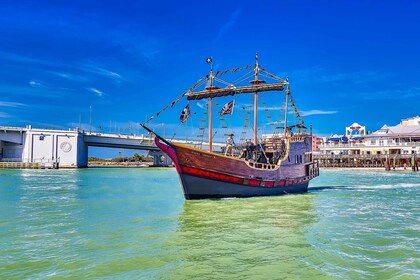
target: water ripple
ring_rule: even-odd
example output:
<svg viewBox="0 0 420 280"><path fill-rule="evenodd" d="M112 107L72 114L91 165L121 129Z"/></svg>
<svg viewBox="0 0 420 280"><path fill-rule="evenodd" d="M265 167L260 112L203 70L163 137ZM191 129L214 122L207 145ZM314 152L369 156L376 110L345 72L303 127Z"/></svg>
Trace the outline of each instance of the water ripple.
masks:
<svg viewBox="0 0 420 280"><path fill-rule="evenodd" d="M86 170L0 170L0 275L1 279L81 278L86 279L110 278L125 279L313 279L415 279L419 275L420 247L420 173L371 171L327 170L311 183L311 188L308 194L261 198L184 201L175 171L170 169L90 169Z"/></svg>

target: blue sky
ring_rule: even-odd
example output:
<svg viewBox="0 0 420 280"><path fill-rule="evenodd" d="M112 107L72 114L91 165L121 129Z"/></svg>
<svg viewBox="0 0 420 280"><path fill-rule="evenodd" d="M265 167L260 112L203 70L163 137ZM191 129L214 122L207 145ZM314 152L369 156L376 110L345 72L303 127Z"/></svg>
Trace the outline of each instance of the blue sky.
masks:
<svg viewBox="0 0 420 280"><path fill-rule="evenodd" d="M420 20L420 3L415 1L141 1L2 1L0 8L0 125L46 127L50 128L89 127L89 105L93 108L93 127L102 131L139 132L138 123L154 114L193 84L209 70L204 58L212 55L215 69L225 69L253 63L255 52L259 53L261 66L278 75L289 77L296 103L305 116L305 124L312 124L317 134L344 133L344 128L354 122L364 125L371 131L377 130L384 124L395 125L403 118L420 115ZM156 121L155 126L159 123L168 123L167 134L178 125L179 110Z"/></svg>

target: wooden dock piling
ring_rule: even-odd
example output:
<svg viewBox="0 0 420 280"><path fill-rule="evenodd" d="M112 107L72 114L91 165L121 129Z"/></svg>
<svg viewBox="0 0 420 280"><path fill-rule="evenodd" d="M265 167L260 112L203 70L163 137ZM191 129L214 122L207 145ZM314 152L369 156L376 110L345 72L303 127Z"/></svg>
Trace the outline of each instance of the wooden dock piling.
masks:
<svg viewBox="0 0 420 280"><path fill-rule="evenodd" d="M315 154L314 159L318 161L320 167L347 168L384 168L388 171L392 169L401 168L411 167L412 171L419 171L420 159L415 155L388 154L362 155L358 154L348 155L324 154Z"/></svg>

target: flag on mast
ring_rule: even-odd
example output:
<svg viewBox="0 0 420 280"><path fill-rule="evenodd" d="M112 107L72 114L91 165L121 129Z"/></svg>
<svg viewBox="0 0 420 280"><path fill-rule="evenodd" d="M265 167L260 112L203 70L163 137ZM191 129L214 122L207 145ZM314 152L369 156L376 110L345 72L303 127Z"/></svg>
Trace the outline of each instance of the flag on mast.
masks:
<svg viewBox="0 0 420 280"><path fill-rule="evenodd" d="M189 103L183 110L181 113L180 118L181 123L184 123L190 116L190 110Z"/></svg>
<svg viewBox="0 0 420 280"><path fill-rule="evenodd" d="M233 114L234 104L234 100L233 100L229 102L224 105L220 113L220 116L227 114Z"/></svg>

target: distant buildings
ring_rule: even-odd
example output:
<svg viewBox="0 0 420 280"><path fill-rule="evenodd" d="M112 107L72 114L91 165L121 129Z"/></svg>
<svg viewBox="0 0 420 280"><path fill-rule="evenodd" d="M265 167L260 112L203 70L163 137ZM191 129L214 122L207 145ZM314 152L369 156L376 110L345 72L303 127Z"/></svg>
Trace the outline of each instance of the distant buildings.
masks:
<svg viewBox="0 0 420 280"><path fill-rule="evenodd" d="M318 137L314 135L312 137L312 151L315 152L319 152L320 148L319 147L323 144L325 143L325 139L327 138L323 137Z"/></svg>
<svg viewBox="0 0 420 280"><path fill-rule="evenodd" d="M358 124L354 123L346 128L345 135L333 135L326 139L324 143L315 136L314 147L314 151L320 154L349 155L374 155L399 154L403 155L416 154L420 154L420 116L415 117L402 120L400 124L393 126L389 126L385 125L380 129L370 134L366 134L366 127Z"/></svg>

